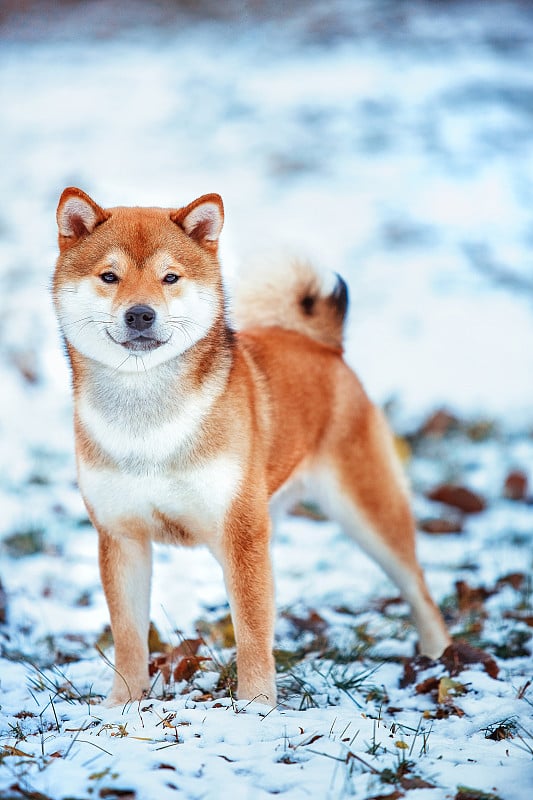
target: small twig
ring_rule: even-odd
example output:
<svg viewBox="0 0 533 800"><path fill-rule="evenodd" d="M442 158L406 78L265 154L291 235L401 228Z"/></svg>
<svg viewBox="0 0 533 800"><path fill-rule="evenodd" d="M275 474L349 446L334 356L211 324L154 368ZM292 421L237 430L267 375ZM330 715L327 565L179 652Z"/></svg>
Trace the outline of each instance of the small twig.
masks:
<svg viewBox="0 0 533 800"><path fill-rule="evenodd" d="M410 749L409 748L408 758L410 758L418 735L422 721L423 717L420 717L419 720L414 736Z"/></svg>
<svg viewBox="0 0 533 800"><path fill-rule="evenodd" d="M95 747L110 756L114 756L112 755L114 754L108 751L104 748L94 742L85 740L77 739L81 743L85 743L93 745Z"/></svg>
<svg viewBox="0 0 533 800"><path fill-rule="evenodd" d="M129 703L133 702L129 685L127 681L123 675L117 670L115 666L105 654L97 643L95 647L96 650L107 665L121 678L125 685L127 689L130 696L130 700L125 703L122 712L123 714L128 704Z"/></svg>
<svg viewBox="0 0 533 800"><path fill-rule="evenodd" d="M60 727L54 703L52 698L49 694L50 700L50 704L51 704L56 723L58 734L60 731Z"/></svg>
<svg viewBox="0 0 533 800"><path fill-rule="evenodd" d="M84 729L82 728L81 727L73 738L65 754L64 755L64 759L67 759L70 752L75 743L78 739L79 736Z"/></svg>
<svg viewBox="0 0 533 800"><path fill-rule="evenodd" d="M359 756L354 753L350 750L348 750L346 756L342 758L330 755L330 754L309 749L305 752L310 752L314 754L324 756L338 762L347 764L350 760L354 759L362 763L368 770L377 775L381 773L375 768Z"/></svg>
<svg viewBox="0 0 533 800"><path fill-rule="evenodd" d="M267 713L263 715L261 721L262 721L268 717L272 712L276 710L282 706L282 702L278 703L277 702L276 706L272 707Z"/></svg>

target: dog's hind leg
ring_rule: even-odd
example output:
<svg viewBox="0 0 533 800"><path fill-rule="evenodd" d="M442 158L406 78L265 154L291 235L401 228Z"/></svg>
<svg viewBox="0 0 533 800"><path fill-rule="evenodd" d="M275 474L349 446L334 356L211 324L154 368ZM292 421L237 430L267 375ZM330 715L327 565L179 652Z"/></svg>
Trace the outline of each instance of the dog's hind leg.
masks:
<svg viewBox="0 0 533 800"><path fill-rule="evenodd" d="M327 514L341 523L345 531L356 540L366 553L373 557L397 586L410 607L419 636L420 653L434 658L439 657L450 643L450 638L440 612L430 595L415 550L415 526L410 507L409 493L387 424L381 412L369 403L366 399L354 412L342 414L342 425L334 426L323 453L319 473L320 503Z"/></svg>

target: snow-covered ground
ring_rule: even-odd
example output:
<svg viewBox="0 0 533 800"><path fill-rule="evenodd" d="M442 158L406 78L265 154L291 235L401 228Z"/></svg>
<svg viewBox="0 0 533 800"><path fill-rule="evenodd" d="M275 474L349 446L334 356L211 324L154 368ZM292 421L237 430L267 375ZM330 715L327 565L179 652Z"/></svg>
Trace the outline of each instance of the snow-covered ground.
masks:
<svg viewBox="0 0 533 800"><path fill-rule="evenodd" d="M0 577L7 596L7 624L0 628L0 796L94 797L183 798L260 798L278 792L291 798L373 797L397 792L425 800L453 798L462 784L512 800L530 800L532 789L532 668L530 650L532 504L502 499L502 484L511 468L533 473L533 15L528 3L396 3L359 0L266 5L241 14L232 1L210 21L186 4L169 3L34 4L32 12L3 16L0 31L0 289L0 536L4 540ZM74 484L69 379L51 310L48 286L55 256L55 206L63 186L75 184L104 204L182 205L204 192L219 191L227 207L222 257L229 283L254 251L283 247L304 252L347 278L352 298L347 353L374 399L387 406L398 431L412 434L435 408L445 406L457 415L460 429L442 438L415 436L410 464L418 519L443 513L424 494L442 480L464 483L487 498L487 510L465 519L463 533L437 537L420 533L420 553L433 592L446 609L452 628L496 654L501 673L494 680L477 664L455 677L468 691L454 700L415 691L428 676L448 677L444 664L419 673L414 683L400 689L401 657L412 655L415 640L402 605L376 607L395 590L331 523L291 518L279 523L274 548L279 609L278 647L300 655L279 678L284 706L264 717L257 706L237 707L214 690L226 649L169 698L110 712L72 698L106 691L111 670L93 648L108 618L97 573L95 540ZM177 644L175 628L191 638L200 619L212 624L226 613L221 575L206 552L157 550L152 615L163 641ZM488 596L465 601L454 582L487 589ZM414 774L432 786L408 786Z"/></svg>

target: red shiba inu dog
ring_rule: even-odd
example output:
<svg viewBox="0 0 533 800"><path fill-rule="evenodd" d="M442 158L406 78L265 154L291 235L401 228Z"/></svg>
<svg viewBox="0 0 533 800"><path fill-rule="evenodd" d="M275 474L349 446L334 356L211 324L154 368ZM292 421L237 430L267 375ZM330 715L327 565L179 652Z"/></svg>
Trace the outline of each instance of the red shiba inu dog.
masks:
<svg viewBox="0 0 533 800"><path fill-rule="evenodd" d="M386 423L342 358L342 337L348 290L340 277L330 286L307 265L298 263L268 275L262 285L249 282L237 308L238 333L229 326L216 249L223 222L223 202L217 194L203 196L181 209L100 207L80 189L70 187L62 193L57 212L60 251L53 286L54 302L72 367L79 485L91 519L99 534L99 564L114 637L116 671L107 706L139 698L149 689L148 644L152 540L182 545L205 544L222 565L237 641L238 696L274 705L276 701L275 670L272 652L275 613L269 548L270 532L269 501L291 488L309 492L386 571L410 605L424 655L438 657L450 642L442 617L429 594L415 554L414 529L407 490Z"/></svg>

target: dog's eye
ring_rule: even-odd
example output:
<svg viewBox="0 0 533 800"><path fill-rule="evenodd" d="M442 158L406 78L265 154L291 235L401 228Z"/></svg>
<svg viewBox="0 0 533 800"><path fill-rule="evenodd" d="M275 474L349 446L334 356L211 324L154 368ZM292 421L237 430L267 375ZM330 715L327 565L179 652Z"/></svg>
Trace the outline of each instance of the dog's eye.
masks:
<svg viewBox="0 0 533 800"><path fill-rule="evenodd" d="M100 275L100 279L104 282L109 284L118 282L119 278L118 277L114 272L108 271L109 272L105 272Z"/></svg>
<svg viewBox="0 0 533 800"><path fill-rule="evenodd" d="M163 283L168 284L174 284L179 280L179 276L177 274L173 273L169 273L165 275L163 279Z"/></svg>

